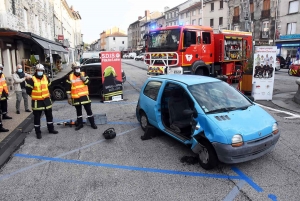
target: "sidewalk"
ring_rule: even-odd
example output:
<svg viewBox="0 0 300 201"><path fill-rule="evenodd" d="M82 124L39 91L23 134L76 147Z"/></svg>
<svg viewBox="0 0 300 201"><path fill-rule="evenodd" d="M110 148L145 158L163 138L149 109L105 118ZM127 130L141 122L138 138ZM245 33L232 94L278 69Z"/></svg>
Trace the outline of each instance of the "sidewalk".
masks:
<svg viewBox="0 0 300 201"><path fill-rule="evenodd" d="M31 113L25 112L24 103L23 98L20 106L20 114L16 114L16 95L14 91L9 91L8 108L8 115L13 118L9 120L2 120L3 127L10 130L8 132L0 133L0 167L9 159L11 154L22 144L27 134L32 130L34 126L33 121L33 114ZM60 78L67 74L71 69L69 65L68 67L57 73L53 80ZM29 106L30 111L31 109L31 101L30 96L28 102ZM50 76L50 82L52 79Z"/></svg>

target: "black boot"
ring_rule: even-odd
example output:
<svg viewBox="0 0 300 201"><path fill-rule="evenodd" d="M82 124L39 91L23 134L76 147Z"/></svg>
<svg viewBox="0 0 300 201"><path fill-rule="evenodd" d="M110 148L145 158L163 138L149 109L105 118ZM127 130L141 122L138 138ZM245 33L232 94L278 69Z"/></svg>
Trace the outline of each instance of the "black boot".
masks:
<svg viewBox="0 0 300 201"><path fill-rule="evenodd" d="M95 129L97 129L97 127L94 121L94 117L92 116L93 117L88 117L89 120L92 128Z"/></svg>
<svg viewBox="0 0 300 201"><path fill-rule="evenodd" d="M37 139L41 139L42 137L41 133L40 126L35 126L35 131Z"/></svg>
<svg viewBox="0 0 300 201"><path fill-rule="evenodd" d="M53 123L47 123L47 125L49 133L56 134L58 134L58 131L55 130L54 127Z"/></svg>
<svg viewBox="0 0 300 201"><path fill-rule="evenodd" d="M8 132L10 130L3 128L3 127L2 123L0 123L0 132Z"/></svg>
<svg viewBox="0 0 300 201"><path fill-rule="evenodd" d="M77 118L77 124L75 130L81 130L79 129L83 128L83 121L82 117L78 117L80 118Z"/></svg>
<svg viewBox="0 0 300 201"><path fill-rule="evenodd" d="M2 117L2 119L11 119L13 118L7 115L8 114L3 114Z"/></svg>

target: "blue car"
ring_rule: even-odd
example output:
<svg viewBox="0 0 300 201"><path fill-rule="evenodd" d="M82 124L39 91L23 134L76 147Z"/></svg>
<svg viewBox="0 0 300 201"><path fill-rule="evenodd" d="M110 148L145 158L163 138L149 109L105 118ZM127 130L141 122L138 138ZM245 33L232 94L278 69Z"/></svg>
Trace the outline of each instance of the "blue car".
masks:
<svg viewBox="0 0 300 201"><path fill-rule="evenodd" d="M148 126L152 126L156 128L191 148L194 153L198 154L201 167L205 169L212 169L217 165L219 161L229 164L239 163L255 159L264 155L271 151L275 146L280 136L278 124L274 118L250 99L225 82L214 78L195 75L161 75L148 78L142 87L136 109L136 116L144 132Z"/></svg>

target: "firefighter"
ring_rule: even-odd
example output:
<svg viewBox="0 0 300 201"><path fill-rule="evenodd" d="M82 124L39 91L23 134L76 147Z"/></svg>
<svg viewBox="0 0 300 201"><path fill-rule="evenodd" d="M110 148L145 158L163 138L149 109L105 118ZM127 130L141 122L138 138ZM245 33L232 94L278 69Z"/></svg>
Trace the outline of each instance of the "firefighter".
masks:
<svg viewBox="0 0 300 201"><path fill-rule="evenodd" d="M0 101L2 113L2 119L12 119L12 117L8 116L7 113L7 102L9 94L7 85L3 71L4 66L1 63L0 66L0 86L1 86L3 91L2 92L1 99Z"/></svg>
<svg viewBox="0 0 300 201"><path fill-rule="evenodd" d="M50 97L50 93L48 87L51 83L49 79L45 74L44 76L44 66L41 64L37 64L36 67L36 71L32 78L27 81L26 89L27 95L31 96L32 102L32 107L34 118L34 126L36 134L37 139L41 139L42 137L40 127L40 121L43 110L44 111L46 118L47 122L47 126L49 133L55 134L59 133L54 128L52 112L52 102Z"/></svg>
<svg viewBox="0 0 300 201"><path fill-rule="evenodd" d="M80 67L79 65L78 67L76 63L72 63L72 68L73 72L69 75L67 80L66 81L66 88L68 99L68 103L71 105L75 106L77 115L77 125L75 129L76 130L83 128L82 107L83 106L87 114L87 116L90 122L93 129L97 129L97 126L96 126L91 108L91 101L89 97L88 85L89 83L89 78L87 75L86 77L84 72L80 72Z"/></svg>
<svg viewBox="0 0 300 201"><path fill-rule="evenodd" d="M4 128L2 124L1 115L0 118L0 132L8 132L9 130ZM0 84L0 98L2 96L3 88L2 84L1 86ZM1 100L0 103L1 105Z"/></svg>

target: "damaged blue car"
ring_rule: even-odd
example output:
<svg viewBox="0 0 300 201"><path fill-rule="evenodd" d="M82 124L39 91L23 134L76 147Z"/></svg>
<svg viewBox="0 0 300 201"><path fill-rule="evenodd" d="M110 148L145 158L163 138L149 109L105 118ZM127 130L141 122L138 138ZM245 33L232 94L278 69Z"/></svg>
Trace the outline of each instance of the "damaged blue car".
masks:
<svg viewBox="0 0 300 201"><path fill-rule="evenodd" d="M214 78L195 75L161 75L148 78L141 89L139 98L136 109L136 116L144 132L149 125L154 127L184 144L189 146L194 153L198 154L201 167L205 169L213 169L220 161L224 163L231 164L244 162L258 158L270 152L275 146L280 136L277 122L272 116L246 96L236 89L225 82Z"/></svg>

